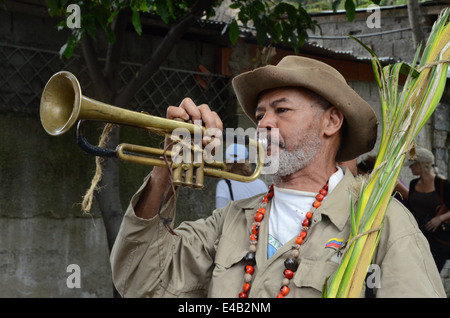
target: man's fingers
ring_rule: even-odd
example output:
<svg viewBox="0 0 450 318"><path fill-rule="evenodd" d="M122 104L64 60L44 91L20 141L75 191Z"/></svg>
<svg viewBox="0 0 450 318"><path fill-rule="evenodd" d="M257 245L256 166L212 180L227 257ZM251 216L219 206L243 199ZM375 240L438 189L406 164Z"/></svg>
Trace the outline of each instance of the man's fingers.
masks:
<svg viewBox="0 0 450 318"><path fill-rule="evenodd" d="M189 117L192 121L201 120L202 113L201 112L195 103L189 98L184 98L179 107L180 108L185 110Z"/></svg>
<svg viewBox="0 0 450 318"><path fill-rule="evenodd" d="M206 132L202 140L204 146L212 142L214 147L220 146L221 142L222 133L223 125L217 113L211 110L208 105L204 104L198 106L198 110L199 110L201 114L202 122L206 129Z"/></svg>
<svg viewBox="0 0 450 318"><path fill-rule="evenodd" d="M166 117L169 119L181 119L185 121L187 121L191 118L190 117L186 111L182 108L174 106L170 106L167 108L167 112Z"/></svg>
<svg viewBox="0 0 450 318"><path fill-rule="evenodd" d="M201 113L200 111L193 101L189 98L185 98L180 104L179 106L169 106L167 110L167 118L170 119L181 119L185 121L192 120L192 121L197 120L201 120Z"/></svg>
<svg viewBox="0 0 450 318"><path fill-rule="evenodd" d="M185 121L191 120L194 124L198 123L206 128L206 133L203 137L203 147L212 142L215 147L220 145L220 141L222 136L223 124L220 118L216 112L212 111L208 105L204 104L198 106L189 98L184 98L179 107L172 106L168 107L167 114L167 118L172 119L181 119Z"/></svg>
<svg viewBox="0 0 450 318"><path fill-rule="evenodd" d="M201 118L204 125L207 129L212 128L216 128L222 130L222 122L216 112L212 111L207 104L203 104L197 107L201 115Z"/></svg>

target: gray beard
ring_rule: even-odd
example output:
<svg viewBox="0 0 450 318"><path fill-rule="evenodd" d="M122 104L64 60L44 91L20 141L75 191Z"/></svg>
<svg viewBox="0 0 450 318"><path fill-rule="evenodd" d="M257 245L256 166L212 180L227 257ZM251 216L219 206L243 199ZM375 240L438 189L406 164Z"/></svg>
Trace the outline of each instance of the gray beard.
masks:
<svg viewBox="0 0 450 318"><path fill-rule="evenodd" d="M309 135L304 138L301 143L298 144L294 150L290 151L285 148L283 144L280 144L280 150L278 154L266 158L266 166L278 166L277 170L273 172L272 176L275 178L282 178L293 174L305 168L316 155L320 148L321 144L320 138L316 135Z"/></svg>

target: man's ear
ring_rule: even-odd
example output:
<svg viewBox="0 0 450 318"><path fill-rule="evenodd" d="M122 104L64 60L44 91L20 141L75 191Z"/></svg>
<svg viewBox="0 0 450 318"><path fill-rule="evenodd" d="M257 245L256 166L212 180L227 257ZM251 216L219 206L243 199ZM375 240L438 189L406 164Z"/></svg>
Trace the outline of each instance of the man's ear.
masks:
<svg viewBox="0 0 450 318"><path fill-rule="evenodd" d="M323 120L324 126L324 134L329 137L337 133L341 128L343 124L344 120L344 116L342 112L340 110L333 106L325 111L324 116L324 122Z"/></svg>

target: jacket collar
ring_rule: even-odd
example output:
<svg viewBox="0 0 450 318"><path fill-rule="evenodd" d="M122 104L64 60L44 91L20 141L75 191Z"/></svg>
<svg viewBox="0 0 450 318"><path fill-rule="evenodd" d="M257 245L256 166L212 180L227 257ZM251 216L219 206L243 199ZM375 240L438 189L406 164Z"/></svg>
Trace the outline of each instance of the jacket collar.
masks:
<svg viewBox="0 0 450 318"><path fill-rule="evenodd" d="M348 220L350 215L350 195L351 193L354 206L357 203L358 195L357 191L352 191L356 184L356 181L349 169L344 169L345 173L343 178L330 194L326 198L321 207L316 210L315 217L317 221L321 220L322 215L326 215L335 226L341 231L342 231ZM236 202L237 206L246 211L251 215L254 214L259 207L261 201L262 195L258 195L251 198L240 200Z"/></svg>

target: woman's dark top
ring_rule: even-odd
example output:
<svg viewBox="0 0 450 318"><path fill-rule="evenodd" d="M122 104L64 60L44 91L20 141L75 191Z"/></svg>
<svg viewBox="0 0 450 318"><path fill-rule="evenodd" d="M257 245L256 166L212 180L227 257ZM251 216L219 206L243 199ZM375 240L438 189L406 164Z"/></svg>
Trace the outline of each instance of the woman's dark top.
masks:
<svg viewBox="0 0 450 318"><path fill-rule="evenodd" d="M434 181L435 183L435 191L424 193L416 191L415 187L420 178L414 179L410 182L408 201L408 207L416 219L422 231L424 231L424 226L429 220L435 216L437 206L440 205L440 197L441 181L442 179L436 176ZM450 206L450 183L448 180L444 180L444 202L448 208Z"/></svg>

